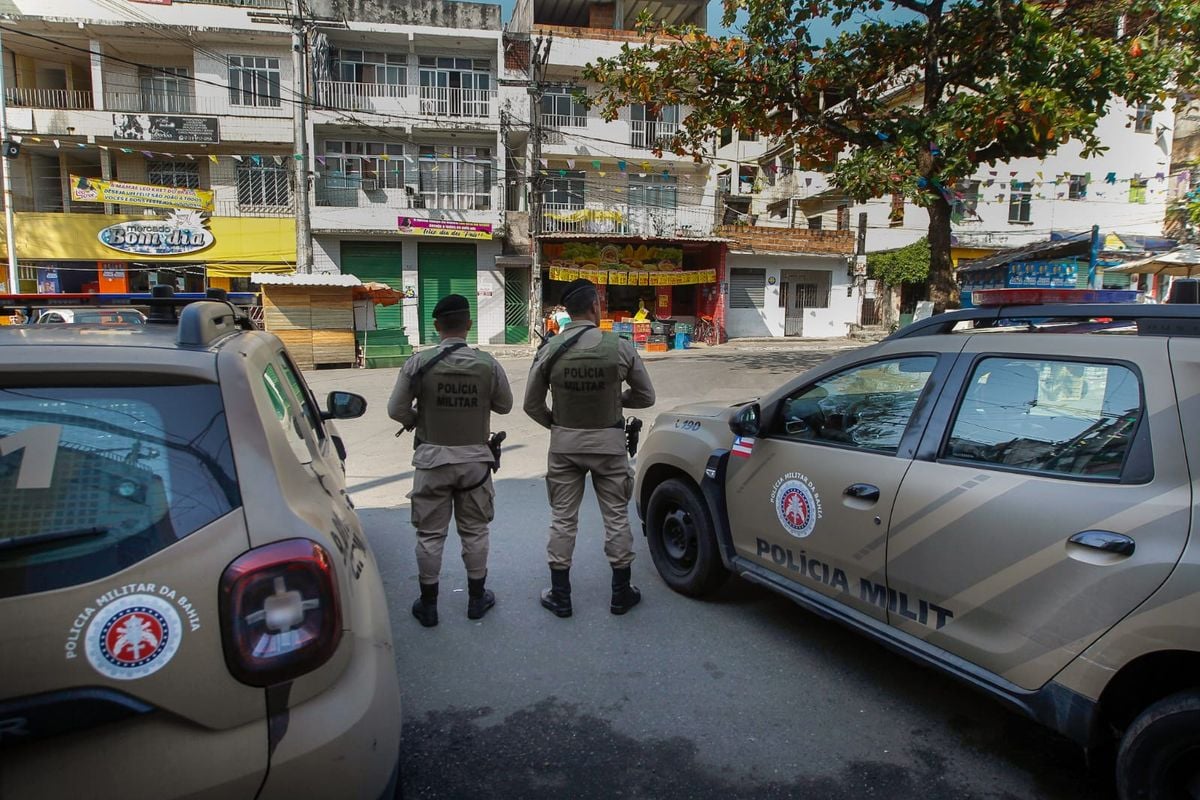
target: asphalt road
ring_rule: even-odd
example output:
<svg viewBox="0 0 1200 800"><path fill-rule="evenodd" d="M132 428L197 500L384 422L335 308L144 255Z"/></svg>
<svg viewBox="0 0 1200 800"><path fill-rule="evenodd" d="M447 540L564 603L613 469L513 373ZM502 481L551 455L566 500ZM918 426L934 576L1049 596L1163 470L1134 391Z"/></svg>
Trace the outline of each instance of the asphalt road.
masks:
<svg viewBox="0 0 1200 800"><path fill-rule="evenodd" d="M412 479L410 436L396 439L385 409L395 371L322 371L308 376L318 394L336 387L363 393L372 405L365 419L339 424L349 450L348 481L381 567L389 598L404 706L403 779L406 800L445 798L870 798L938 800L942 798L1106 798L1108 790L1088 775L1078 749L981 695L761 589L734 578L710 601L691 600L668 590L658 577L639 531L633 573L644 602L623 618L607 612L610 572L603 554L600 520L591 490L585 498L572 578L575 616L562 621L539 607L538 593L548 583L545 550L548 509L543 479L548 435L519 412L529 359L504 360L519 407L492 427L508 431L492 530L489 585L498 595L498 605L480 622L466 619L466 577L452 533L442 573L439 627L424 630L409 613L418 588L407 496ZM737 400L763 393L847 345L831 343L801 348L757 345L668 354L648 362L660 399L654 412L697 399Z"/></svg>

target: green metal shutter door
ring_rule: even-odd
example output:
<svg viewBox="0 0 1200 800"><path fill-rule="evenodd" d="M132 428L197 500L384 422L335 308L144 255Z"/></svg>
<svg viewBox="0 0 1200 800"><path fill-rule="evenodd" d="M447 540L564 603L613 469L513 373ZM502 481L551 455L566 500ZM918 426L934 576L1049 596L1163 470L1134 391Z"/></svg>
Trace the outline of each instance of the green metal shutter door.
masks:
<svg viewBox="0 0 1200 800"><path fill-rule="evenodd" d="M449 294L456 293L466 297L470 306L471 317L475 322L467 339L472 343L477 343L477 263L475 246L470 244L423 243L418 243L418 284L420 340L422 344L434 344L439 340L432 319L433 308L441 298Z"/></svg>
<svg viewBox="0 0 1200 800"><path fill-rule="evenodd" d="M343 274L352 274L364 282L376 282L383 283L398 291L403 291L402 259L401 242L342 242L341 244L341 269ZM403 302L391 306L375 306L377 328L403 329Z"/></svg>

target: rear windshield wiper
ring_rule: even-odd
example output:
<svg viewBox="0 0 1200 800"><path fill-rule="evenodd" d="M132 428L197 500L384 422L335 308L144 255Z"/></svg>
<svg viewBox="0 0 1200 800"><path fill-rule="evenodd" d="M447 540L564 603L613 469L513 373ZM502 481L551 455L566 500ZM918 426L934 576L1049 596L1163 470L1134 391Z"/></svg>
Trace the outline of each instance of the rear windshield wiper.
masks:
<svg viewBox="0 0 1200 800"><path fill-rule="evenodd" d="M104 535L108 533L110 529L106 527L91 526L84 528L61 530L21 536L11 536L0 540L0 551L5 551L46 544L53 542Z"/></svg>

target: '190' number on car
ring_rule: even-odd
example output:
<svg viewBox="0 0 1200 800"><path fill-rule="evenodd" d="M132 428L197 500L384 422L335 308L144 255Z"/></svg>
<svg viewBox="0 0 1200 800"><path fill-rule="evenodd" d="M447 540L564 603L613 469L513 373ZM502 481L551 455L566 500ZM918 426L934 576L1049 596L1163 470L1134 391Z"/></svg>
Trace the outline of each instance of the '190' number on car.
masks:
<svg viewBox="0 0 1200 800"><path fill-rule="evenodd" d="M699 421L690 419L675 419L674 428L689 431L695 431L701 429L701 424Z"/></svg>
<svg viewBox="0 0 1200 800"><path fill-rule="evenodd" d="M19 450L24 450L16 485L16 489L45 489L50 488L61 434L61 426L56 424L48 424L29 428L0 439L0 456L7 456Z"/></svg>

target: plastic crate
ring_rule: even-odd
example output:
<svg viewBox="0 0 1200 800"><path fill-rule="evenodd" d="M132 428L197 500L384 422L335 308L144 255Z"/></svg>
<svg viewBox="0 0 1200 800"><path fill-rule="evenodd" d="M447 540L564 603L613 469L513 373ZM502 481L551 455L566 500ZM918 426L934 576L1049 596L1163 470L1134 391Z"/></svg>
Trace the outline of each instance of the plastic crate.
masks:
<svg viewBox="0 0 1200 800"><path fill-rule="evenodd" d="M640 332L634 332L632 335L634 341L638 343L645 343L650 338L650 334L647 332L644 333Z"/></svg>
<svg viewBox="0 0 1200 800"><path fill-rule="evenodd" d="M650 343L668 343L668 337L664 335L650 335L647 340Z"/></svg>
<svg viewBox="0 0 1200 800"><path fill-rule="evenodd" d="M602 330L614 330L614 321L611 319L601 319L599 323L599 328Z"/></svg>
<svg viewBox="0 0 1200 800"><path fill-rule="evenodd" d="M675 323L675 333L678 334L682 333L690 336L690 335L694 333L694 325L690 323Z"/></svg>
<svg viewBox="0 0 1200 800"><path fill-rule="evenodd" d="M645 347L645 352L667 352L669 348L666 342L648 342Z"/></svg>
<svg viewBox="0 0 1200 800"><path fill-rule="evenodd" d="M622 339L631 341L633 338L633 332L626 332L622 331L618 332L618 336Z"/></svg>
<svg viewBox="0 0 1200 800"><path fill-rule="evenodd" d="M650 333L652 329L652 323L648 322L633 322L633 332L641 332Z"/></svg>
<svg viewBox="0 0 1200 800"><path fill-rule="evenodd" d="M674 337L674 349L689 349L691 338L688 333L681 333L677 331Z"/></svg>
<svg viewBox="0 0 1200 800"><path fill-rule="evenodd" d="M613 323L613 331L620 333L632 333L634 329L632 322L617 321Z"/></svg>

